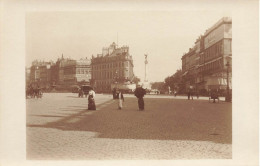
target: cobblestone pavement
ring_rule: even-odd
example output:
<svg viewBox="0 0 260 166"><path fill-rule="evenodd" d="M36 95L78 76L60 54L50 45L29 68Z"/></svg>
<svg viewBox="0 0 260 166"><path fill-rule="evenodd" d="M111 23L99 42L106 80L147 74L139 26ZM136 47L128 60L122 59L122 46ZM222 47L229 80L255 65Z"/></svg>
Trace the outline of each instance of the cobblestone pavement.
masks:
<svg viewBox="0 0 260 166"><path fill-rule="evenodd" d="M131 97L125 97L124 108L121 110L117 110L117 101L111 100L111 95L104 95L98 94L96 98L97 111L87 111L87 98L77 98L76 94L44 94L43 99L27 99L27 159L54 160L105 160L136 159L140 160L145 159L151 159L155 160L166 159L228 159L232 158L232 118L231 103L219 102L221 103L210 103L206 100L189 100L156 96L156 98L148 95L145 99L145 111L137 111L137 102L135 98Z"/></svg>

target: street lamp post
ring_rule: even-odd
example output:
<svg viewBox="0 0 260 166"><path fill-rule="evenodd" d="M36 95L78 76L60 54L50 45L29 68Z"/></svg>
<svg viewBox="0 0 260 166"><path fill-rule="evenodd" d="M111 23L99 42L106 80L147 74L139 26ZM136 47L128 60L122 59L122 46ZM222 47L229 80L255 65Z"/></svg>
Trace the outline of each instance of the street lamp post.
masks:
<svg viewBox="0 0 260 166"><path fill-rule="evenodd" d="M227 67L227 94L225 100L226 102L230 102L231 100L229 90L229 69L230 65L228 61L226 65Z"/></svg>

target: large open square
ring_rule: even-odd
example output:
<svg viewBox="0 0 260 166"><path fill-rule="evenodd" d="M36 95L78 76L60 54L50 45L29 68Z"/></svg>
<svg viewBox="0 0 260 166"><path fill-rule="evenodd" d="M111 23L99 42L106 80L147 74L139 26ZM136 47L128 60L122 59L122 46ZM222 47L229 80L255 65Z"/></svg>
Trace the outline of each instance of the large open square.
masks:
<svg viewBox="0 0 260 166"><path fill-rule="evenodd" d="M0 166L20 165L27 166L96 166L100 165L127 166L182 166L254 166L259 165L259 21L259 0L222 1L140 1L72 1L39 1L1 0L0 5L1 34L0 59L1 72L0 79L0 127ZM144 111L139 111L144 103L145 107ZM213 104L212 99L221 100ZM123 92L125 102L121 102ZM88 97L81 98L77 96L88 95ZM193 100L187 100L193 95Z"/></svg>
<svg viewBox="0 0 260 166"><path fill-rule="evenodd" d="M221 101L218 103L209 102L207 97L194 98L194 100L189 100L185 97L179 97L155 95L146 95L144 99L145 103L145 111L138 111L137 100L133 95L125 95L125 100L122 111L117 109L117 100L113 100L112 95L96 94L96 100L97 110L93 111L87 110L87 98L78 98L77 94L69 93L44 93L43 98L39 99L27 99L27 159L60 160L100 160L106 159L110 160L131 159L152 159L156 160L165 159L169 160L178 159L232 159L232 104Z"/></svg>

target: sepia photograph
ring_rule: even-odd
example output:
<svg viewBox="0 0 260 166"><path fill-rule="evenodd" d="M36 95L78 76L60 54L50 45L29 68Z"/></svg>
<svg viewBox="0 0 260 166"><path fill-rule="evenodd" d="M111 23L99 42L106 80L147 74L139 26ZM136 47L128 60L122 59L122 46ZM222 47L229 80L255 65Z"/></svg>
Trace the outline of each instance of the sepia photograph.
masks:
<svg viewBox="0 0 260 166"><path fill-rule="evenodd" d="M117 159L150 159L154 160L167 159L232 159L232 17L221 12L148 12L116 12L34 12L26 14L26 132L27 159Z"/></svg>
<svg viewBox="0 0 260 166"><path fill-rule="evenodd" d="M95 3L91 0L86 3L81 1L77 4L65 3L43 3L43 7L29 0L25 3L3 3L3 9L8 8L23 14L13 16L19 23L8 23L9 27L22 26L13 31L6 26L2 26L4 37L15 36L16 40L2 40L5 45L3 52L15 56L1 56L1 65L11 61L14 67L3 68L4 77L0 97L4 104L1 108L3 133L8 133L2 140L3 148L15 151L14 156L21 154L22 165L31 165L35 162L42 166L46 161L59 162L69 165L66 161L102 162L107 161L129 161L129 166L131 161L143 161L154 165L164 161L169 165L175 163L181 165L191 164L200 165L205 161L221 165L235 165L239 163L253 165L257 163L258 148L259 112L258 114L259 84L258 64L259 60L258 53L259 49L257 37L250 34L259 34L257 26L259 19L243 16L246 12L254 16L258 11L258 6L253 8L253 4L259 5L257 1L248 2L240 0L236 7L232 0L226 2L220 1L215 3L203 0L187 4L176 0L175 3L169 1L137 4L127 1L119 3ZM18 162L8 162L11 155L7 150L3 154L3 165L14 165ZM9 20L8 12L3 12L1 22ZM11 146L13 138L23 138ZM15 76L9 80L4 75ZM12 91L4 89L8 85ZM252 41L247 40L251 35ZM113 166L118 164L106 163Z"/></svg>

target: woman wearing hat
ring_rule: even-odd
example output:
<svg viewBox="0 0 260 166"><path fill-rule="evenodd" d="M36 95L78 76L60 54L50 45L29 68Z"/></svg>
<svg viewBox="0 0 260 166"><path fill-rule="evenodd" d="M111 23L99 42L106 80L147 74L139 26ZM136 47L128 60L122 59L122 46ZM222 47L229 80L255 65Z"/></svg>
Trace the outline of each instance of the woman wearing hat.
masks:
<svg viewBox="0 0 260 166"><path fill-rule="evenodd" d="M91 88L88 95L88 110L96 110L95 102L94 97L95 99L95 93L93 89L94 88Z"/></svg>

